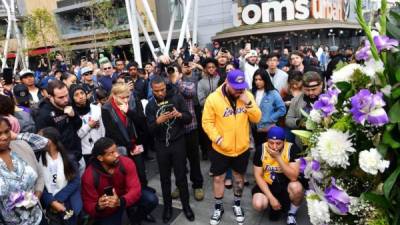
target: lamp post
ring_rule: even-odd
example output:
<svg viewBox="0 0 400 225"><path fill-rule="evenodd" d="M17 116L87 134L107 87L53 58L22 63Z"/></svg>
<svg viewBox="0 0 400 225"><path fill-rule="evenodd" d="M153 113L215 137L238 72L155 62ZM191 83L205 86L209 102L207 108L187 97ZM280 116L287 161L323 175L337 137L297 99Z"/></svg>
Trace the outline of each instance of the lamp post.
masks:
<svg viewBox="0 0 400 225"><path fill-rule="evenodd" d="M331 37L332 35L332 43L335 47L335 35L336 35L333 31L333 29L330 29L328 35L329 36Z"/></svg>

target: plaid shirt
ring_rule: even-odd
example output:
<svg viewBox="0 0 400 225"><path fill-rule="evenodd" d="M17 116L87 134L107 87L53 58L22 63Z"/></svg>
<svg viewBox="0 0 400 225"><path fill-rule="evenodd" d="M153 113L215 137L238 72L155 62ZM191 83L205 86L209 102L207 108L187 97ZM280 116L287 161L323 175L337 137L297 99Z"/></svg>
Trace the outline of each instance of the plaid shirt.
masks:
<svg viewBox="0 0 400 225"><path fill-rule="evenodd" d="M28 143L31 147L34 152L39 151L46 147L48 143L48 139L44 137L37 134L31 133L19 133L17 136L16 140L22 140Z"/></svg>
<svg viewBox="0 0 400 225"><path fill-rule="evenodd" d="M198 128L198 124L194 108L194 98L196 95L196 86L194 82L184 81L180 81L178 85L180 93L184 97L185 103L188 109L192 116L192 120L190 124L185 125L185 133L188 133Z"/></svg>

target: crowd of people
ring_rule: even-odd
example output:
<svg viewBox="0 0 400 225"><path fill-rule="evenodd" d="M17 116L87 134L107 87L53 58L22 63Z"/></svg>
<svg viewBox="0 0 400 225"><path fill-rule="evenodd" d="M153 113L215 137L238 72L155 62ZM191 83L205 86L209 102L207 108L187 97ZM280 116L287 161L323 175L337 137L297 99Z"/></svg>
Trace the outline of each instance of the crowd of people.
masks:
<svg viewBox="0 0 400 225"><path fill-rule="evenodd" d="M246 177L251 151L255 152L253 158L253 172L255 184L251 191L253 208L260 212L270 208L270 220L278 220L282 215L286 215L288 225L296 225L296 213L302 201L307 183L300 174L298 158L303 144L291 134L290 129L305 129L305 119L301 111L309 112L313 104L324 91L325 86L338 62L352 62L352 49L342 52L336 45L326 49L322 46L315 52L310 48L300 48L291 52L287 49L268 51L252 50L248 44L236 57L215 41L211 51L194 48L190 51L175 51L171 57L162 56L155 62L146 63L141 69L137 62L103 57L95 62L82 57L79 65L68 65L60 52L50 71L46 71L44 60L35 71L25 69L18 72L11 83L1 80L0 87L0 224L80 224L84 220L99 224L121 224L124 213L132 224L139 224L143 221L155 222L152 212L159 203L156 190L148 185L146 161L157 160L163 202L162 222L169 223L172 217L172 199L180 198L184 215L190 221L195 221L195 212L190 205L190 194L197 201L202 201L205 194L203 188L204 176L211 176L215 202L210 220L211 225L219 224L224 213L223 199L225 189L233 189L232 209L238 224L245 223L245 214L241 204L244 186L249 184ZM209 174L202 174L200 160L211 160ZM175 177L176 188L172 188L171 179L172 170ZM192 185L190 190L188 176Z"/></svg>

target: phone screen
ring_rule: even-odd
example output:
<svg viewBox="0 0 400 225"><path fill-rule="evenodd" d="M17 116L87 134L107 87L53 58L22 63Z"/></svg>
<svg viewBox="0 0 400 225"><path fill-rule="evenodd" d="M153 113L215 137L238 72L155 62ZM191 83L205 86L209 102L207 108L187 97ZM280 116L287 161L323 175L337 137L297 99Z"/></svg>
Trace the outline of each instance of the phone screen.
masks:
<svg viewBox="0 0 400 225"><path fill-rule="evenodd" d="M104 188L104 194L108 196L113 196L113 187L112 186L108 186Z"/></svg>
<svg viewBox="0 0 400 225"><path fill-rule="evenodd" d="M11 68L4 68L3 71L3 78L5 82L5 84L12 84L13 82L13 69Z"/></svg>

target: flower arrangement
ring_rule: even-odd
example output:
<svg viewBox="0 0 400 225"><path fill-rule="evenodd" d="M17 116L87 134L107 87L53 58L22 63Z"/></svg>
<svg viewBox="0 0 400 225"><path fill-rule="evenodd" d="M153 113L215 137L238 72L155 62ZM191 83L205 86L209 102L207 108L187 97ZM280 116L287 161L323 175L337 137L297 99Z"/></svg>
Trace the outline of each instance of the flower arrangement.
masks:
<svg viewBox="0 0 400 225"><path fill-rule="evenodd" d="M400 224L400 153L400 53L399 49L400 29L400 10L396 9L388 10L386 0L382 0L378 27L380 31L373 31L363 18L362 11L362 0L357 0L357 18L368 39L355 55L359 63L343 64L332 74L332 80L328 82L328 89L325 93L320 95L309 114L302 112L306 119L306 131L300 130L291 131L302 139L303 143L307 146L304 157L300 158L300 170L309 181L309 186L306 192L306 197L311 223L315 225L336 224L356 224L379 225Z"/></svg>
<svg viewBox="0 0 400 225"><path fill-rule="evenodd" d="M15 209L16 208L22 208L28 210L38 204L38 199L34 194L33 192L27 192L23 191L21 192L12 192L9 196L7 203L7 208L6 206L7 211L10 211Z"/></svg>

